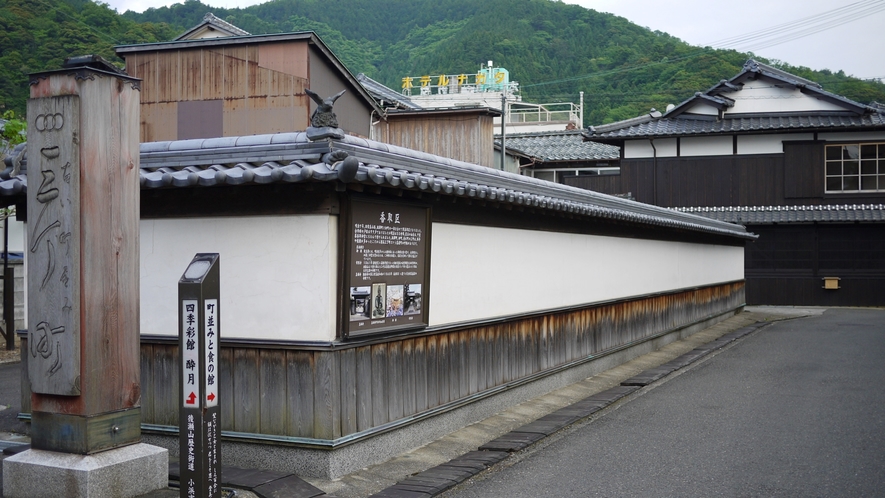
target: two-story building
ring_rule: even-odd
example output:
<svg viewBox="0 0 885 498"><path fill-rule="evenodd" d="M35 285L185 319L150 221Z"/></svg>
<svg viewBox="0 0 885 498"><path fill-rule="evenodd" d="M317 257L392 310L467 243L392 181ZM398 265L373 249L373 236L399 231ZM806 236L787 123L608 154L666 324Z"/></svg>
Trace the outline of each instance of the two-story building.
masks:
<svg viewBox="0 0 885 498"><path fill-rule="evenodd" d="M611 194L631 192L637 201L696 213L716 219L744 224L761 238L748 246L746 254L747 299L750 304L822 305L885 305L885 206L885 106L874 103L866 105L826 91L819 84L750 59L740 73L662 113L655 111L626 121L591 127L584 132L585 139L621 147L618 175L578 176L567 180L569 184Z"/></svg>

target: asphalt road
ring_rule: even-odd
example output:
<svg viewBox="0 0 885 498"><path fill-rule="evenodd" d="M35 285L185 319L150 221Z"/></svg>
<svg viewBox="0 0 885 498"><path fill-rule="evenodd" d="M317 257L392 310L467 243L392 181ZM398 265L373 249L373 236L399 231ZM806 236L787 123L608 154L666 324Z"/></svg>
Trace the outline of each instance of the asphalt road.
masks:
<svg viewBox="0 0 885 498"><path fill-rule="evenodd" d="M565 431L503 465L445 494L445 498L492 497L656 497L669 496L860 497L885 496L885 310L833 309L819 316L774 323L622 404L594 420Z"/></svg>

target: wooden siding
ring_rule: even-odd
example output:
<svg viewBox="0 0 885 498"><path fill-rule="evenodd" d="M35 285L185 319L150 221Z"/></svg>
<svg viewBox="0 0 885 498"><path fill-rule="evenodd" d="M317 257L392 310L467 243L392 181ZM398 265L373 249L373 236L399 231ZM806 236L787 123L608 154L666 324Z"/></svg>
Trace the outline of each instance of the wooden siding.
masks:
<svg viewBox="0 0 885 498"><path fill-rule="evenodd" d="M824 142L784 142L784 173L785 183L784 197L788 199L803 198L821 198L824 191L825 168L824 151Z"/></svg>
<svg viewBox="0 0 885 498"><path fill-rule="evenodd" d="M566 178L565 184L609 194L622 194L630 192L637 201L669 207L768 206L828 204L857 204L885 202L885 193L824 195L824 171L822 142L784 142L785 154L702 157L657 158L656 163L657 174L655 179L655 160L650 158L636 159L621 159L619 176L585 176Z"/></svg>
<svg viewBox="0 0 885 498"><path fill-rule="evenodd" d="M304 91L307 84L306 63L294 59L290 64L282 63L279 54L287 51L307 57L307 44L303 41L293 41L270 47L255 45L174 50L132 54L127 57L127 73L142 79L141 102L141 142L188 139L187 131L175 126L183 109L177 103L218 100L223 101L223 128L220 136L237 136L299 130L305 129L309 123L309 99Z"/></svg>
<svg viewBox="0 0 885 498"><path fill-rule="evenodd" d="M592 355L597 355L740 307L744 301L744 284L740 282L526 318L516 319L497 324L440 332L416 337L396 337L370 344L346 345L324 351L290 348L264 348L222 343L221 369L224 373L221 382L222 429L229 431L267 435L333 440L421 414L507 384L527 378ZM144 423L168 426L177 426L178 376L176 370L178 356L177 344L142 342L142 400Z"/></svg>
<svg viewBox="0 0 885 498"><path fill-rule="evenodd" d="M835 224L771 225L749 226L748 229L760 235L759 240L747 246L746 253L747 304L818 306L885 306L885 257L885 224ZM822 277L839 277L840 290L824 290Z"/></svg>
<svg viewBox="0 0 885 498"><path fill-rule="evenodd" d="M378 129L382 131L382 137L377 137L380 141L453 159L490 167L498 167L494 164L493 123L493 116L471 114L448 116L431 115L411 115L407 117L389 117L387 123L382 123Z"/></svg>

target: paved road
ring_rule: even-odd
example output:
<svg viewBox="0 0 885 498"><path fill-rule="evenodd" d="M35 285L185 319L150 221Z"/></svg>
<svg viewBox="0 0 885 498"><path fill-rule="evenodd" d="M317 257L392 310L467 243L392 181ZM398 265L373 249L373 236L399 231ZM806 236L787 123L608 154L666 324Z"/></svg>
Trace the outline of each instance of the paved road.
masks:
<svg viewBox="0 0 885 498"><path fill-rule="evenodd" d="M771 496L782 497L885 496L885 310L835 309L814 317L775 323L594 420L553 437L508 466L503 466L446 494L446 498L490 497L691 496Z"/></svg>

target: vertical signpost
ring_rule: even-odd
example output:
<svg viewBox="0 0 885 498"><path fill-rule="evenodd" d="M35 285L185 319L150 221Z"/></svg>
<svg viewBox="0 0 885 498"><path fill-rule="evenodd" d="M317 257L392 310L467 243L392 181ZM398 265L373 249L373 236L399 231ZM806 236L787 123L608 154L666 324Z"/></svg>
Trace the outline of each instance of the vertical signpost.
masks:
<svg viewBox="0 0 885 498"><path fill-rule="evenodd" d="M179 318L181 408L179 420L180 446L180 497L185 498L221 497L220 474L221 457L219 444L220 422L218 405L219 387L218 378L220 327L219 255L215 253L196 254L179 281Z"/></svg>

